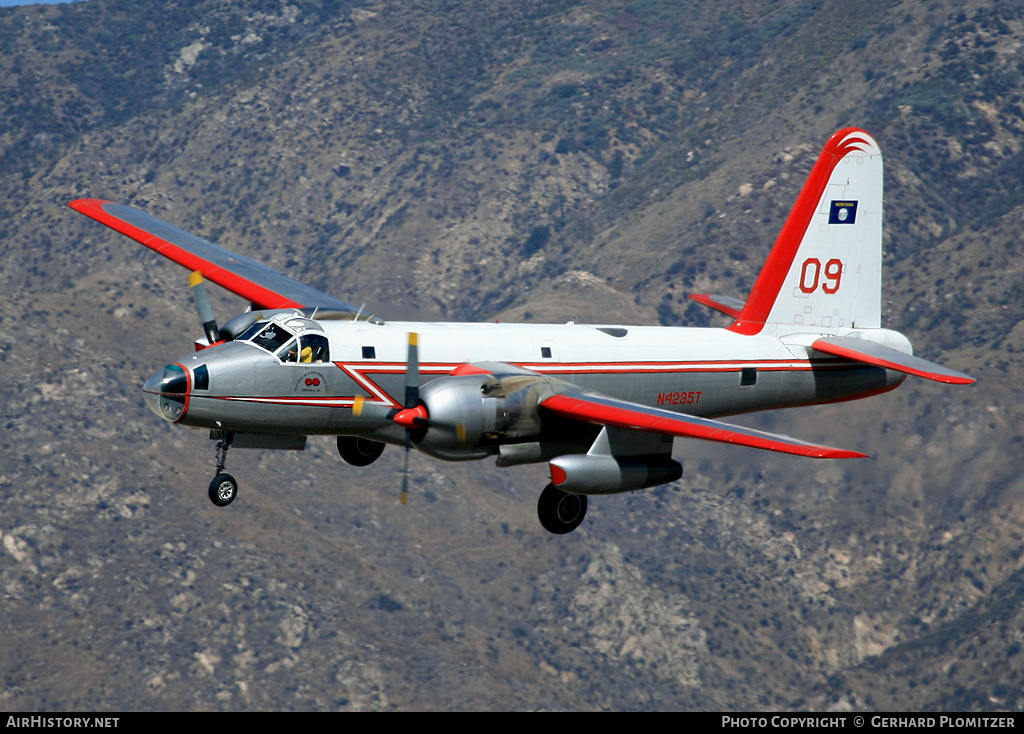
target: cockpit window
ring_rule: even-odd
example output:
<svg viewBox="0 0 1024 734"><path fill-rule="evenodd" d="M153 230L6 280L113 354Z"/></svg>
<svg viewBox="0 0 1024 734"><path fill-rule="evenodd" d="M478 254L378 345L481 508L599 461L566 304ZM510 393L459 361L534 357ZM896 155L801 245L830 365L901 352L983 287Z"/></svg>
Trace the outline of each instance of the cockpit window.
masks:
<svg viewBox="0 0 1024 734"><path fill-rule="evenodd" d="M291 363L297 363L299 355L297 338L293 338L277 350L276 354L282 362Z"/></svg>
<svg viewBox="0 0 1024 734"><path fill-rule="evenodd" d="M276 352L288 339L292 338L292 334L278 324L272 323L268 323L260 333L250 339L255 344L271 352Z"/></svg>
<svg viewBox="0 0 1024 734"><path fill-rule="evenodd" d="M308 325L305 321L294 320L288 324L295 325L299 332L298 337L289 329L276 322L254 324L239 336L238 340L246 340L276 355L284 364L296 364L326 363L330 361L328 337L319 332L319 325Z"/></svg>
<svg viewBox="0 0 1024 734"><path fill-rule="evenodd" d="M203 364L193 369L193 374L194 378L193 385L194 389L201 390L209 390L209 370L206 364Z"/></svg>
<svg viewBox="0 0 1024 734"><path fill-rule="evenodd" d="M300 351L300 361L304 363L321 363L330 361L328 341L325 336L318 334L302 334L301 339L302 348Z"/></svg>
<svg viewBox="0 0 1024 734"><path fill-rule="evenodd" d="M236 338L236 340L243 341L249 340L256 334L266 326L266 322L259 322L253 324L248 327L240 334Z"/></svg>
<svg viewBox="0 0 1024 734"><path fill-rule="evenodd" d="M300 337L291 339L277 350L276 354L283 363L303 364L322 363L329 361L329 350L327 338L318 334L304 334Z"/></svg>

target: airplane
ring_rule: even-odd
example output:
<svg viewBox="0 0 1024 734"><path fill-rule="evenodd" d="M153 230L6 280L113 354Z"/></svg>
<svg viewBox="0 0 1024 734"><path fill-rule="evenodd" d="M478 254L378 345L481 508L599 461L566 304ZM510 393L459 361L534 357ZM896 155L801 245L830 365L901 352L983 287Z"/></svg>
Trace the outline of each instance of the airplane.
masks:
<svg viewBox="0 0 1024 734"><path fill-rule="evenodd" d="M100 199L77 199L70 207L192 270L190 282L205 336L196 340L195 351L170 363L143 384L144 400L155 414L173 423L209 429L216 446L216 469L208 494L214 504L225 507L237 497L238 483L224 469L229 448L304 449L308 435L335 435L341 459L359 468L373 463L388 443L405 449L401 502L406 502L409 450L452 462L494 457L499 467L548 462L551 480L538 497L540 525L556 535L571 532L584 520L588 496L621 493L670 483L682 477L683 467L672 455L674 438L702 439L821 459L859 458L867 455L724 422L718 418L754 411L848 401L893 391L909 374L952 385L975 382L965 374L914 356L909 339L881 326L883 167L879 144L864 130L852 127L834 133L821 152L746 300L715 294L694 294L690 297L732 319L728 327L499 323L389 322L136 209ZM218 327L203 282L207 279L250 302L247 310Z"/></svg>

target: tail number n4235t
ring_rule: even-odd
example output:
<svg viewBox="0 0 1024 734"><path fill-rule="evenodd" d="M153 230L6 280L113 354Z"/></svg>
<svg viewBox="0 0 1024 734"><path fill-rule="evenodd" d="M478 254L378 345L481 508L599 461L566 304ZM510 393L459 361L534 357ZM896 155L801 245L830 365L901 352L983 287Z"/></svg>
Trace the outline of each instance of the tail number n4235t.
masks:
<svg viewBox="0 0 1024 734"><path fill-rule="evenodd" d="M693 405L699 403L703 391L691 391L687 392L673 392L659 393L657 399L657 405Z"/></svg>

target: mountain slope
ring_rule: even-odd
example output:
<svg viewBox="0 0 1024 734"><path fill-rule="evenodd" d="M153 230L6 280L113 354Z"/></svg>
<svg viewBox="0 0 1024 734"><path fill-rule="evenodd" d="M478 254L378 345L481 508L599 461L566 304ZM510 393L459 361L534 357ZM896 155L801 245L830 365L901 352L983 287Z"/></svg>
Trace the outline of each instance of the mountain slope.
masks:
<svg viewBox="0 0 1024 734"><path fill-rule="evenodd" d="M4 596L3 703L10 709L486 709L1017 708L1012 686L1022 527L1019 453L1022 286L1023 13L1014 6L980 3L611 1L499 2L91 2L0 10L4 93L16 101L0 114L4 194L0 240L0 370L5 438L0 469L0 588ZM569 320L635 323L725 323L686 298L691 291L745 295L827 135L848 123L869 128L886 153L885 325L906 331L922 354L980 378L965 391L915 381L871 401L750 417L751 424L870 453L869 461L831 464L679 441L685 477L670 487L594 500L584 528L558 539L538 528L534 507L545 469L443 464L415 454L410 506L398 506L400 451L361 471L342 465L329 441L312 439L306 453L231 452L243 494L225 511L204 499L214 453L205 435L161 424L144 409L137 388L200 332L180 269L66 209L68 199L91 195L133 204L388 318ZM243 307L227 295L215 301L222 319Z"/></svg>

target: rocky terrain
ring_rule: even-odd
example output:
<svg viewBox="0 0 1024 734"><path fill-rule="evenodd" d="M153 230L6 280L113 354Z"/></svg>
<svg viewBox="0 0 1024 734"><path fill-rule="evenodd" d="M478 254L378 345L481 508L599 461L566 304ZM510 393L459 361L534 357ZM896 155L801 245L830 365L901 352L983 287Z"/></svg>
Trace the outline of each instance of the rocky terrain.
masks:
<svg viewBox="0 0 1024 734"><path fill-rule="evenodd" d="M9 710L795 710L1015 710L1024 705L1024 559L1020 370L1024 353L1024 12L1017 3L796 0L532 0L526 1L90 0L72 5L0 9L0 410L0 675L0 707ZM140 383L200 335L182 269L69 210L68 200L93 195L140 207L387 318L726 325L724 319L687 300L692 291L745 296L822 144L846 124L871 130L886 153L885 325L906 332L922 355L978 377L978 384L960 390L909 379L899 391L858 403L752 416L737 421L872 454L859 462L820 462L677 440L685 476L667 487L593 500L585 525L565 538L546 534L534 516L546 469L447 464L414 454L410 504L399 505L400 450L359 471L340 462L331 440L311 438L306 452L232 452L242 494L230 508L216 509L204 496L215 458L206 434L163 424L142 405ZM221 319L244 308L227 294L214 300Z"/></svg>

